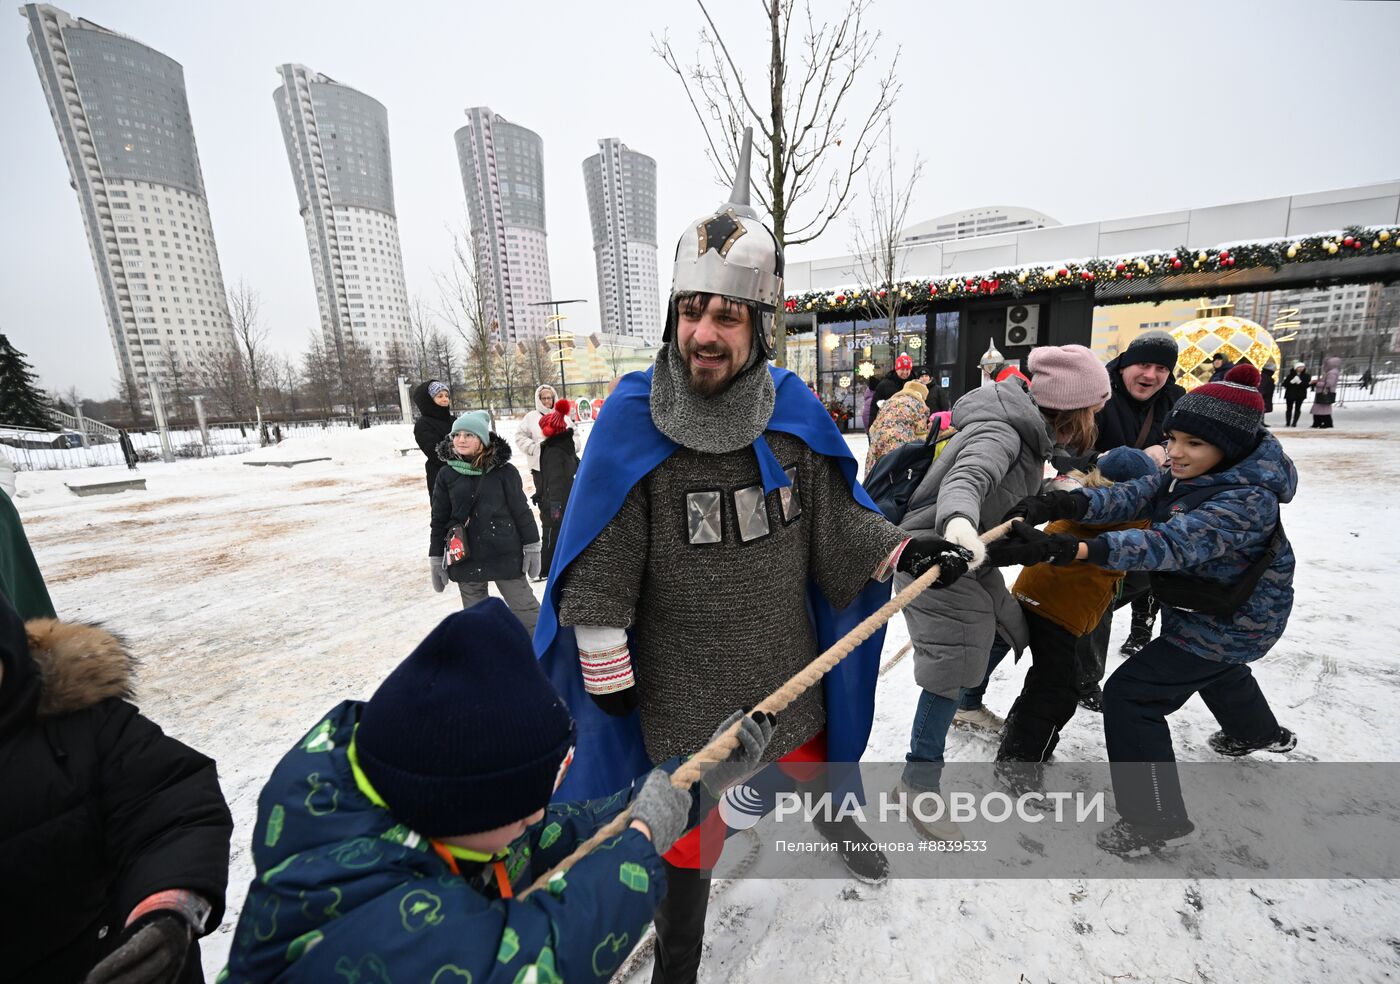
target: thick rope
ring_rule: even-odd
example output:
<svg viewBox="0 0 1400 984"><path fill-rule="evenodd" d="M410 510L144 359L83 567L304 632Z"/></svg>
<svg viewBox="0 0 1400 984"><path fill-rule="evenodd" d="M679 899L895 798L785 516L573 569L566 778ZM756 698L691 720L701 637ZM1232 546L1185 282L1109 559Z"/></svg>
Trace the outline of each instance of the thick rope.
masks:
<svg viewBox="0 0 1400 984"><path fill-rule="evenodd" d="M754 710L777 714L789 706L795 699L820 681L822 677L933 584L940 575L939 567L934 565L917 578L757 705ZM670 777L673 785L687 790L716 765L726 761L739 744L738 733L742 721L737 722L681 765ZM622 833L632 819L630 805L517 896L522 899L547 885L602 843ZM982 534L980 538L985 544L1001 538L1011 527L1010 520Z"/></svg>

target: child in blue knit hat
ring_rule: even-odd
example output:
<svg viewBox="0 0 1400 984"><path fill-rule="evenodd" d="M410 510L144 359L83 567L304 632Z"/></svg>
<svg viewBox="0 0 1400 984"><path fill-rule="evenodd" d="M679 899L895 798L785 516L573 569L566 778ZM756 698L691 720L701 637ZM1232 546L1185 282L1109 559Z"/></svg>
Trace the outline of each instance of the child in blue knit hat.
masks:
<svg viewBox="0 0 1400 984"><path fill-rule="evenodd" d="M283 757L261 793L252 847L256 869L221 982L411 981L440 984L475 980L606 981L635 947L666 890L663 854L699 815L697 798L656 769L641 784L597 802L548 804L572 757L576 728L564 704L539 667L524 629L503 603L492 598L444 620L386 679L368 701L347 701L334 708ZM514 897L629 805L630 827L525 899ZM729 760L737 770L756 767L773 729L770 715L732 716L721 729L740 721L740 748Z"/></svg>

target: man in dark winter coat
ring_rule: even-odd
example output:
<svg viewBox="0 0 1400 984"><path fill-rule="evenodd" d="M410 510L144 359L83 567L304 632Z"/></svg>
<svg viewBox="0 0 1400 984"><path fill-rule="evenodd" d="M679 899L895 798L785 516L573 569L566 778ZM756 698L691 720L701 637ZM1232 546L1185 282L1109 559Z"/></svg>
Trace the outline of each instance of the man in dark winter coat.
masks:
<svg viewBox="0 0 1400 984"><path fill-rule="evenodd" d="M914 363L908 354L901 354L896 358L894 368L881 379L875 388L872 404L871 421L877 416L885 401L899 392L912 376Z"/></svg>
<svg viewBox="0 0 1400 984"><path fill-rule="evenodd" d="M122 452L125 463L130 470L135 470L137 467L138 457L131 439L128 433L125 429L119 429L118 441Z"/></svg>
<svg viewBox="0 0 1400 984"><path fill-rule="evenodd" d="M1153 330L1140 335L1107 367L1112 388L1109 402L1096 414L1097 436L1096 449L1100 454L1122 446L1146 451L1160 467L1165 461L1163 425L1172 407L1185 391L1170 379L1178 359L1178 344L1167 331ZM1101 709L1100 681L1104 677L1113 610L1108 611L1079 652L1079 686L1082 706L1097 711ZM1131 655L1144 647L1151 638L1158 606L1148 591L1147 575L1132 571L1125 579L1118 605L1132 602L1132 629L1121 650L1124 655Z"/></svg>
<svg viewBox="0 0 1400 984"><path fill-rule="evenodd" d="M1212 372L1209 382L1215 382L1222 381L1234 364L1222 354L1216 354L1212 359Z"/></svg>
<svg viewBox="0 0 1400 984"><path fill-rule="evenodd" d="M219 925L223 913L232 823L212 760L167 736L123 698L130 697L132 659L118 639L101 628L42 619L23 624L7 598L0 595L0 788L5 789L0 825L0 974L8 984L114 984L191 984L204 981L196 940Z"/></svg>
<svg viewBox="0 0 1400 984"><path fill-rule="evenodd" d="M450 411L450 389L446 384L435 380L427 380L417 385L409 396L421 415L414 425L414 439L426 458L425 468L428 491L431 498L437 474L442 467L442 462L438 454L438 445L447 438L454 419Z"/></svg>

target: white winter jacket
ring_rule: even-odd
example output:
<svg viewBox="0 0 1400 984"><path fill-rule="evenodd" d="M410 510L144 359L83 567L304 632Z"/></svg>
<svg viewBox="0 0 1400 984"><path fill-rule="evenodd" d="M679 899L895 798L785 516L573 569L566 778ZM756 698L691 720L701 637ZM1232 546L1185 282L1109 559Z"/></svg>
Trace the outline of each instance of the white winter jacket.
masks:
<svg viewBox="0 0 1400 984"><path fill-rule="evenodd" d="M541 417L552 412L552 408L543 406L540 397L541 392L546 388L558 395L558 388L550 384L542 384L536 388L534 396L535 409L526 414L517 428L514 439L516 447L525 457L532 473L540 470L539 452L540 446L544 438L540 425ZM577 454L582 452L582 444L579 428L573 428L575 450Z"/></svg>

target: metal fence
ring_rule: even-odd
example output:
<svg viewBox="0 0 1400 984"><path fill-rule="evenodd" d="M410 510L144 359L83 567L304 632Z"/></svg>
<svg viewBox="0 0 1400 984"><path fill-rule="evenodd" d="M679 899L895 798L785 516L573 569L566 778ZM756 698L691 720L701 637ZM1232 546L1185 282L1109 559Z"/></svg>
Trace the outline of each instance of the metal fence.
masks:
<svg viewBox="0 0 1400 984"><path fill-rule="evenodd" d="M17 471L59 470L124 465L126 460L116 439L90 434L86 448L74 431L54 432L0 424L0 451L8 456ZM244 453L261 446L257 423L252 421L209 424L209 441L206 445L199 430L194 428L175 428L168 431L173 453L177 461ZM283 439L318 435L333 429L345 430L365 426L365 420L342 416L320 420L287 422L265 421L270 441L279 431ZM139 462L156 462L162 459L160 433L153 429L128 431ZM402 414L396 411L370 414L367 422L371 426L402 423Z"/></svg>
<svg viewBox="0 0 1400 984"><path fill-rule="evenodd" d="M1343 360L1339 377L1337 402L1343 404L1400 400L1400 356L1392 359L1362 357ZM1307 367L1315 379L1321 374L1320 364L1316 367L1311 365ZM1285 370L1280 374L1286 377L1289 370Z"/></svg>

